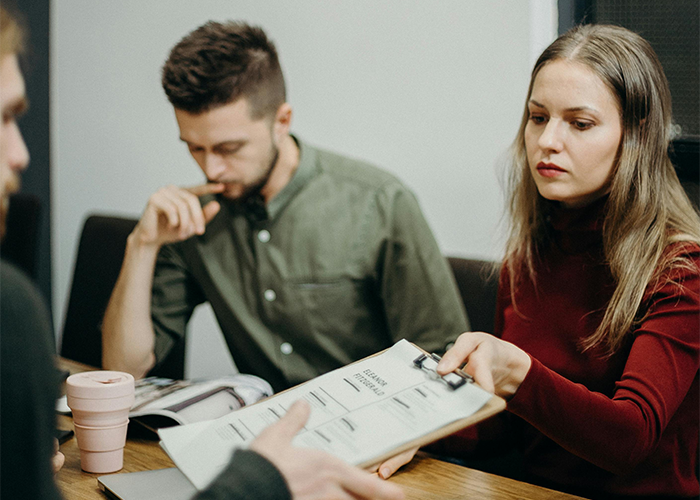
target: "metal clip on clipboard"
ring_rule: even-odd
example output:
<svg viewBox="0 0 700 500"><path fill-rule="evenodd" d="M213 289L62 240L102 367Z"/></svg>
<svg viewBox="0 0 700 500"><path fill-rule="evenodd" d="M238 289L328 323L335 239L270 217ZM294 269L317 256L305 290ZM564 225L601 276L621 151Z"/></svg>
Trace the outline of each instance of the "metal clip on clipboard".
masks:
<svg viewBox="0 0 700 500"><path fill-rule="evenodd" d="M434 353L429 354L422 354L413 361L414 366L427 372L435 379L440 379L448 385L451 389L455 390L469 382L473 382L473 378L460 369L455 370L442 376L439 375L436 370L438 362L440 361L441 357Z"/></svg>

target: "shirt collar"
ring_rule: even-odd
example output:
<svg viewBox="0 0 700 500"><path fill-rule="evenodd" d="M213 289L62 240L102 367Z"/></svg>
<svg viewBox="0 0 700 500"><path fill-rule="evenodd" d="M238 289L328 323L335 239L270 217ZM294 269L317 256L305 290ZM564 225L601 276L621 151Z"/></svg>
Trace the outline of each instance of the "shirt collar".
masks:
<svg viewBox="0 0 700 500"><path fill-rule="evenodd" d="M274 220L294 197L304 188L317 172L317 153L315 149L306 145L299 139L293 135L291 137L296 143L299 149L299 163L297 168L289 182L267 205L268 220Z"/></svg>

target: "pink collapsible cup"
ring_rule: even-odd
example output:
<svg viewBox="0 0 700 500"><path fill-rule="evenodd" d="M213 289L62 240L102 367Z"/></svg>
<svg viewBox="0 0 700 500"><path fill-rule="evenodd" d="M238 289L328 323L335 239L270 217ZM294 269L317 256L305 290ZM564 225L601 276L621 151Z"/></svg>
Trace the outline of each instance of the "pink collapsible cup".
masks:
<svg viewBox="0 0 700 500"><path fill-rule="evenodd" d="M87 472L100 473L116 472L123 467L123 450L125 443L129 412L134 402L134 377L127 373L111 371L94 371L75 374L69 377L66 382L67 403L72 412L77 442L81 452L81 468Z"/></svg>
<svg viewBox="0 0 700 500"><path fill-rule="evenodd" d="M128 419L126 423L114 426L102 427L93 427L83 426L74 423L75 433L80 450L80 457L81 468L86 471L96 473L108 473L120 470L123 466L123 450L125 445L128 423Z"/></svg>

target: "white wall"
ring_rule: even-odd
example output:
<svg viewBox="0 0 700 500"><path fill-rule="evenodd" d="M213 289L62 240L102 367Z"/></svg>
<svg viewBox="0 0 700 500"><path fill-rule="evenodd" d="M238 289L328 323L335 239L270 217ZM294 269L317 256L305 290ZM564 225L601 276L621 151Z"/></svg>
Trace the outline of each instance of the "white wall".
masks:
<svg viewBox="0 0 700 500"><path fill-rule="evenodd" d="M497 228L503 207L496 171L497 161L514 136L523 107L529 71L535 56L555 36L556 0L444 0L439 2L422 0L272 1L248 0L121 0L117 2L58 0L52 3L52 149L54 308L57 326L62 324L79 232L87 214L95 212L138 216L150 194L166 182L184 185L201 182L202 175L179 140L173 113L159 85L159 70L174 42L207 20L242 19L262 26L277 44L288 85L288 99L294 110L293 131L311 143L374 162L397 174L416 192L444 253L497 259L502 248ZM218 335L204 332L212 328L212 319L199 313L193 328L198 338L187 363L190 376L230 370L232 366Z"/></svg>

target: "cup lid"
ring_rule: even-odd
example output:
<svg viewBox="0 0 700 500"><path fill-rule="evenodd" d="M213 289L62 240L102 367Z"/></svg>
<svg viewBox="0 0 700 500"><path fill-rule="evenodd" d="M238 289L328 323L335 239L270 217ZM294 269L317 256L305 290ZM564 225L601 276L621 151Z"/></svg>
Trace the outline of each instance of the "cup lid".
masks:
<svg viewBox="0 0 700 500"><path fill-rule="evenodd" d="M124 372L101 370L74 374L68 377L66 381L66 392L69 397L96 399L110 399L129 395L134 393L134 379L132 375Z"/></svg>

